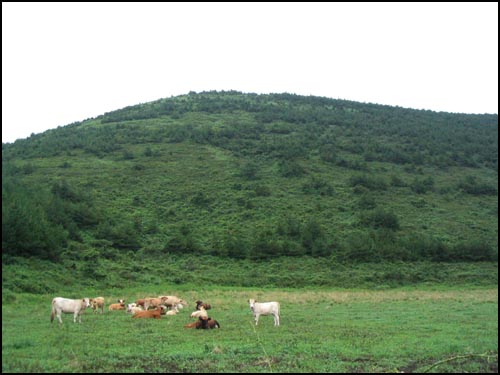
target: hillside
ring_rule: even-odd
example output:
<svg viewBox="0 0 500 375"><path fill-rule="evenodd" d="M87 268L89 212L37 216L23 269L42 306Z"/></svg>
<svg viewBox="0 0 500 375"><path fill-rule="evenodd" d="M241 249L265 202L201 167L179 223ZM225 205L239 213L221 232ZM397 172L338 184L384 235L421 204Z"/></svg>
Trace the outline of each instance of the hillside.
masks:
<svg viewBox="0 0 500 375"><path fill-rule="evenodd" d="M257 261L282 256L323 258L342 263L400 261L462 262L498 260L498 115L469 115L416 110L317 97L286 94L257 95L234 92L204 92L163 99L122 109L42 133L2 146L2 246L4 258L13 256L34 257L61 262L72 260L114 259L121 256L139 257L196 254Z"/></svg>

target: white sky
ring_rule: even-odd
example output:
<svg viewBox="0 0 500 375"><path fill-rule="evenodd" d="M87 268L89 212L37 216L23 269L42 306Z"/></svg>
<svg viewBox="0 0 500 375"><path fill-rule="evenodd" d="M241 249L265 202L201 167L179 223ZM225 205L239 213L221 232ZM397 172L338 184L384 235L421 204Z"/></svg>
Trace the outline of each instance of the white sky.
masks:
<svg viewBox="0 0 500 375"><path fill-rule="evenodd" d="M8 142L131 105L184 94L190 91L229 90L258 93L278 93L285 92L440 111L471 113L498 113L498 3L153 3L2 3L2 142Z"/></svg>

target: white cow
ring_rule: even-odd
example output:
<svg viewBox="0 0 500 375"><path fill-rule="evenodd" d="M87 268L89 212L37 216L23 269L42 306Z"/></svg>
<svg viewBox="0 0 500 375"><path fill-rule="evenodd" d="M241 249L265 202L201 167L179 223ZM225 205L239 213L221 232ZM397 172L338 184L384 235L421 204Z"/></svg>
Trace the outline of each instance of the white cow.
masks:
<svg viewBox="0 0 500 375"><path fill-rule="evenodd" d="M279 327L280 321L280 306L279 302L266 302L262 303L256 302L253 298L248 300L250 308L253 313L255 319L255 323L257 326L260 315L273 315L274 319L274 325Z"/></svg>
<svg viewBox="0 0 500 375"><path fill-rule="evenodd" d="M200 306L200 309L193 312L190 316L193 318L200 318L204 320L208 320L208 314L204 307L202 306Z"/></svg>
<svg viewBox="0 0 500 375"><path fill-rule="evenodd" d="M74 324L78 316L80 324L81 322L81 315L85 309L91 307L89 298L77 299L70 299L59 297L57 297L52 300L51 324L53 321L56 314L60 324L62 324L61 313L70 314L74 314Z"/></svg>

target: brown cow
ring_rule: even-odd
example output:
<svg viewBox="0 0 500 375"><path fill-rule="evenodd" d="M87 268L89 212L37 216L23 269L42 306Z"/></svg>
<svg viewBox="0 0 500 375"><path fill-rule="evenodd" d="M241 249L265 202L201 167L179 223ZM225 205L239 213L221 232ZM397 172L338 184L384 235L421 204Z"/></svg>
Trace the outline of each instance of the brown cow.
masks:
<svg viewBox="0 0 500 375"><path fill-rule="evenodd" d="M203 306L205 310L207 310L211 309L211 305L207 303L205 303L200 300L199 300L197 301L196 302L196 310L200 310L200 307Z"/></svg>
<svg viewBox="0 0 500 375"><path fill-rule="evenodd" d="M126 307L124 303L113 303L115 304L111 304L108 309L109 311L116 310L126 310Z"/></svg>
<svg viewBox="0 0 500 375"><path fill-rule="evenodd" d="M99 308L102 314L104 311L104 307L105 301L103 297L97 297L95 298L91 298L90 300L90 304L95 314L95 311L96 313Z"/></svg>
<svg viewBox="0 0 500 375"><path fill-rule="evenodd" d="M158 307L154 310L148 310L136 312L132 317L133 318L146 318L161 319L161 314L162 308L160 307Z"/></svg>
<svg viewBox="0 0 500 375"><path fill-rule="evenodd" d="M183 327L188 328L205 329L209 329L220 328L220 325L216 320L209 317L208 319L203 319L201 316L198 320L192 323L188 324Z"/></svg>

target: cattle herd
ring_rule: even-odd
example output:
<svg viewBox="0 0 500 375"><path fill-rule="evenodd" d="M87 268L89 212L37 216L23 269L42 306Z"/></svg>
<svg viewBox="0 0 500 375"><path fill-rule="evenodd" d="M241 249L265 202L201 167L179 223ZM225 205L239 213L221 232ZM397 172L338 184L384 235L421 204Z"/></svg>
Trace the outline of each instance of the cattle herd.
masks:
<svg viewBox="0 0 500 375"><path fill-rule="evenodd" d="M176 296L166 295L156 297L149 297L138 299L133 303L125 304L125 300L120 299L115 303L111 303L108 308L109 311L119 310L123 310L131 314L132 318L144 318L161 319L161 315L175 315L182 309L188 306L186 301ZM52 301L51 323L56 316L60 324L62 324L61 313L69 314L73 314L73 320L76 324L77 319L81 324L81 315L88 308L92 308L94 312L104 313L105 301L103 297L75 299L69 299L60 297L56 297ZM207 329L220 328L219 322L209 316L207 310L212 309L211 305L200 300L196 300L196 304L195 311L191 313L190 317L197 320L184 326L186 328ZM277 302L270 302L260 303L251 298L248 302L254 317L256 326L261 315L273 315L274 319L274 325L279 327L280 321L280 304Z"/></svg>

